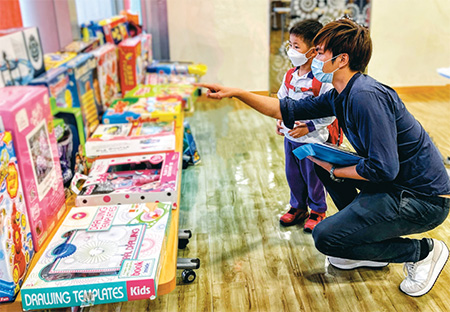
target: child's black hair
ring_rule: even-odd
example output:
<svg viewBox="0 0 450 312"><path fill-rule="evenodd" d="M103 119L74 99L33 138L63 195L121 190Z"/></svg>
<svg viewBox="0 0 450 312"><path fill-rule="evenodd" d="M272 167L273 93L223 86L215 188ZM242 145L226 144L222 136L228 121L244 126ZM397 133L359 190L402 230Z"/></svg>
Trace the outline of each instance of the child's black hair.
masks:
<svg viewBox="0 0 450 312"><path fill-rule="evenodd" d="M312 47L313 44L313 40L317 33L321 30L323 26L319 21L312 19L308 19L297 23L290 29L290 34L292 34L296 36L301 37L305 43Z"/></svg>

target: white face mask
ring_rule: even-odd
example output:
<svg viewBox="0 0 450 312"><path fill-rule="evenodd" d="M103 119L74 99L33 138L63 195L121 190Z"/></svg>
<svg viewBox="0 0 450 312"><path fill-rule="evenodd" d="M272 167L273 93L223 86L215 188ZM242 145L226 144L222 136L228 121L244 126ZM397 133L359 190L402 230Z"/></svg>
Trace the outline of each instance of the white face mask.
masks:
<svg viewBox="0 0 450 312"><path fill-rule="evenodd" d="M306 55L312 48L308 50L305 54L303 54L294 49L290 48L289 49L287 52L287 54L293 65L296 67L304 65L304 64L310 59L306 57Z"/></svg>

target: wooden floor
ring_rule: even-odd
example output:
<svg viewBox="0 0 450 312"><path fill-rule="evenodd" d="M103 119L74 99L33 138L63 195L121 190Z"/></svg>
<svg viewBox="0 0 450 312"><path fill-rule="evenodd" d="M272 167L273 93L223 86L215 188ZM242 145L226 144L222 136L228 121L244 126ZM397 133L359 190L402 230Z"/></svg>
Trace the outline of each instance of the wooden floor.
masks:
<svg viewBox="0 0 450 312"><path fill-rule="evenodd" d="M193 230L193 237L185 250L179 252L179 257L197 257L201 259L201 268L197 271L197 279L191 284L182 284L180 280L172 293L159 297L154 301L138 301L114 305L92 307L90 311L309 311L448 311L450 307L450 265L446 266L435 286L429 294L419 298L412 298L401 293L397 287L404 277L401 264L392 264L380 270L363 269L343 271L327 266L324 256L315 249L311 235L303 232L301 225L285 228L279 225L279 218L289 204L289 190L285 179L284 166L283 139L274 134L274 121L251 110L234 100L229 99L218 102L201 98L197 103L194 115L187 118L191 125L202 160L200 165L183 171L182 195L179 227ZM399 91L407 106L431 135L443 154L450 155L450 144L448 140L450 113L450 87L418 89L419 93L406 89ZM448 219L443 225L423 235L446 241L450 245L450 223ZM330 201L328 214L336 213L335 209Z"/></svg>

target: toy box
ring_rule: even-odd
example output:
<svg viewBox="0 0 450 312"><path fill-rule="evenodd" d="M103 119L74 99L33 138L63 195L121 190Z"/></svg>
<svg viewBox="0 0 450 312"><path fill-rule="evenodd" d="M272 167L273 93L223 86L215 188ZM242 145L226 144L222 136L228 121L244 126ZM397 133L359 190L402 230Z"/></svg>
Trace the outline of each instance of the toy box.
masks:
<svg viewBox="0 0 450 312"><path fill-rule="evenodd" d="M30 82L30 85L42 85L47 86L49 91L50 95L56 99L56 103L58 107L73 107L74 102L74 98L78 97L76 85L70 84L67 68L63 67L57 68L52 68L42 75L35 79Z"/></svg>
<svg viewBox="0 0 450 312"><path fill-rule="evenodd" d="M95 56L97 64L97 70L93 73L95 73L95 79L97 79L100 97L102 104L103 111L107 109L111 104L114 99L118 97L118 86L119 82L118 78L117 59L116 47L112 44L107 44L97 49L93 50L92 53Z"/></svg>
<svg viewBox="0 0 450 312"><path fill-rule="evenodd" d="M106 42L114 44L118 44L124 40L128 38L127 26L126 21L127 21L126 17L122 16L115 16L110 18L99 21L98 24L103 30L103 35Z"/></svg>
<svg viewBox="0 0 450 312"><path fill-rule="evenodd" d="M28 310L83 306L156 298L159 278L164 260L171 219L171 205L166 203L149 203L142 204L72 208L45 251L28 277L21 290L23 310Z"/></svg>
<svg viewBox="0 0 450 312"><path fill-rule="evenodd" d="M91 137L86 141L86 156L90 158L97 157L108 157L122 155L133 155L146 154L160 152L174 151L175 147L175 126L174 122L146 122L142 123L137 121L123 124L103 124L99 126Z"/></svg>
<svg viewBox="0 0 450 312"><path fill-rule="evenodd" d="M56 141L53 128L53 121L51 113L47 88L35 86L18 86L0 89L0 127L11 132L14 140L27 209L35 249L39 250L47 237L65 211L65 200L59 159Z"/></svg>
<svg viewBox="0 0 450 312"><path fill-rule="evenodd" d="M151 121L170 121L175 120L177 127L182 126L182 111L181 109L182 101L181 97L175 96L169 96L167 97L131 98L127 99L115 100L109 108L105 112L103 116L103 123L107 124L112 123L125 123L138 120L142 122Z"/></svg>
<svg viewBox="0 0 450 312"><path fill-rule="evenodd" d="M45 72L42 47L38 28L34 27L24 28L0 30L0 84L4 86L22 85L26 85L34 78Z"/></svg>
<svg viewBox="0 0 450 312"><path fill-rule="evenodd" d="M75 202L77 206L82 206L112 204L142 203L156 201L175 203L177 196L179 165L180 158L178 152L165 153L102 159L98 159L94 161L88 176L77 175L72 181L72 188L74 192L78 194ZM80 180L86 180L80 192L76 186Z"/></svg>
<svg viewBox="0 0 450 312"><path fill-rule="evenodd" d="M198 82L198 78L194 75L190 74L185 75L181 74L169 74L161 73L163 74L155 73L147 73L145 76L144 80L144 84L147 85L171 84L181 84L185 85L192 84Z"/></svg>
<svg viewBox="0 0 450 312"><path fill-rule="evenodd" d="M207 71L207 67L205 64L189 62L165 61L159 61L155 60L148 67L147 65L146 71L150 73L181 74L190 74L199 76L203 76Z"/></svg>
<svg viewBox="0 0 450 312"><path fill-rule="evenodd" d="M126 98L133 98L150 97L154 96L158 97L177 96L181 97L183 101L182 102L183 108L188 111L193 105L198 97L198 88L191 85L186 85L162 84L160 85L139 85L137 86L126 94Z"/></svg>
<svg viewBox="0 0 450 312"><path fill-rule="evenodd" d="M129 38L123 41L118 45L119 57L119 63L120 83L122 95L126 94L127 92L131 90L143 81L143 75L144 77L143 68L141 38L137 37Z"/></svg>
<svg viewBox="0 0 450 312"><path fill-rule="evenodd" d="M79 40L73 41L66 46L62 49L65 52L72 52L77 54L90 52L95 49L99 47L100 43L99 44L99 39L95 38L93 38L86 41Z"/></svg>
<svg viewBox="0 0 450 312"><path fill-rule="evenodd" d="M63 65L77 56L77 54L72 52L54 52L52 53L47 53L44 55L44 59L45 65L46 70L59 67Z"/></svg>
<svg viewBox="0 0 450 312"><path fill-rule="evenodd" d="M152 34L148 34L144 33L146 34L140 34L139 36L141 39L142 55L143 63L143 67L144 69L153 62L152 41Z"/></svg>
<svg viewBox="0 0 450 312"><path fill-rule="evenodd" d="M102 109L100 105L95 92L93 76L93 72L96 67L96 62L94 56L90 53L82 53L63 65L68 69L70 83L77 86L77 94L74 96L73 107L80 107L83 116L85 128L85 134L87 138L94 132L99 123L99 110Z"/></svg>
<svg viewBox="0 0 450 312"><path fill-rule="evenodd" d="M0 302L12 301L19 290L24 278L32 257L34 253L33 249L32 238L28 221L21 180L18 171L17 161L10 132L4 132L0 134L0 243Z"/></svg>

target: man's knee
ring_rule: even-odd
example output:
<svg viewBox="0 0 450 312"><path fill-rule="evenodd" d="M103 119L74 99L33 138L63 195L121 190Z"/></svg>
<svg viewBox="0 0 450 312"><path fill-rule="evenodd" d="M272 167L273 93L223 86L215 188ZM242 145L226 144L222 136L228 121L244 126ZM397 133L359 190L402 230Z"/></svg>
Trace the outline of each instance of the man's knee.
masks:
<svg viewBox="0 0 450 312"><path fill-rule="evenodd" d="M325 220L317 224L312 233L316 249L322 253L326 255L330 255L332 252L333 247L336 247L336 243L332 238L330 231L331 230L327 228Z"/></svg>

